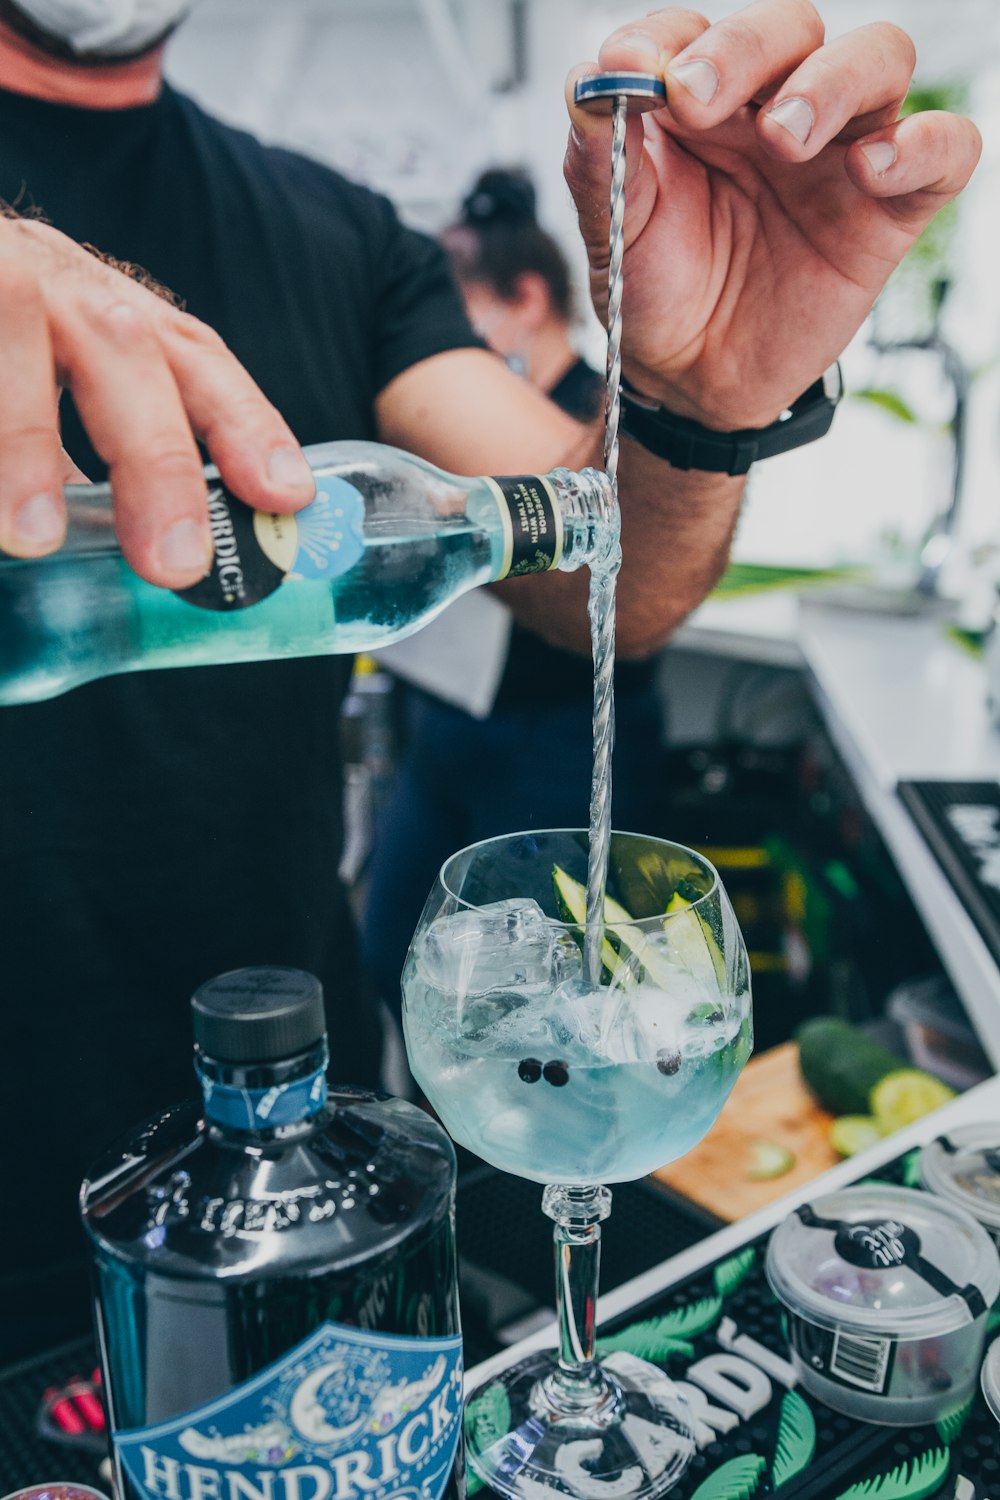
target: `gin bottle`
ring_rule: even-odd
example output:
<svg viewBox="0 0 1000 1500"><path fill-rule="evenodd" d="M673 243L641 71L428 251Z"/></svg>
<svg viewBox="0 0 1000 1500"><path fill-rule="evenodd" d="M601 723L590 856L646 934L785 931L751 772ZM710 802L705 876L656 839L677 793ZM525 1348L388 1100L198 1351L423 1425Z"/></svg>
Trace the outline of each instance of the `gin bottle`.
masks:
<svg viewBox="0 0 1000 1500"><path fill-rule="evenodd" d="M327 1048L321 987L313 977L291 968L235 970L202 986L192 1001L201 1100L156 1114L98 1163L83 1184L80 1204L93 1255L96 1315L119 1500L412 1500L461 1500L460 1424L462 1367L453 1234L455 1153L443 1129L415 1106L366 1091L326 1085Z"/></svg>
<svg viewBox="0 0 1000 1500"><path fill-rule="evenodd" d="M215 556L211 571L196 586L178 594L147 584L128 568L117 545L107 485L68 486L69 534L62 550L43 559L27 561L0 555L0 704L48 698L95 677L133 670L372 650L414 632L465 590L502 578L555 569L570 571L604 558L617 542L617 515L607 476L595 470L497 478L452 476L400 450L363 442L340 442L305 450L316 477L317 498L294 517L254 512L226 491L213 468L206 471Z"/></svg>

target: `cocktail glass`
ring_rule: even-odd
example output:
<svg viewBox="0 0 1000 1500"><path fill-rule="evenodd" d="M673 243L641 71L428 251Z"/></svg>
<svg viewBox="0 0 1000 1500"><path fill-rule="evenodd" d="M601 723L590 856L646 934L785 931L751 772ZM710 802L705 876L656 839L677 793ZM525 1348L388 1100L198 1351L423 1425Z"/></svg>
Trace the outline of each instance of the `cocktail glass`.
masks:
<svg viewBox="0 0 1000 1500"><path fill-rule="evenodd" d="M544 1184L543 1210L554 1222L559 1349L531 1355L469 1394L466 1425L469 1468L481 1483L518 1500L546 1500L552 1490L588 1500L650 1500L672 1488L695 1450L690 1411L662 1369L621 1350L601 1356L595 1338L601 1223L610 1213L609 1183L637 1179L690 1150L711 1127L752 1049L750 978L742 936L716 871L700 854L673 842L627 833L612 834L600 983L586 983L582 947L588 844L587 832L559 830L508 835L471 846L446 861L426 904L403 971L404 1029L412 1071L453 1138L499 1168Z"/></svg>

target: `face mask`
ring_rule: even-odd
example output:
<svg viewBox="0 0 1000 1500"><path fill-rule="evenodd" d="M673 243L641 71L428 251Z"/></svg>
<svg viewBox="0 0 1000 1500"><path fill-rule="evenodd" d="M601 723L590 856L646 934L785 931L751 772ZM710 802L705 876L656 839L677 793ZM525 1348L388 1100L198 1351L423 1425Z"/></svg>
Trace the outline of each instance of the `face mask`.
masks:
<svg viewBox="0 0 1000 1500"><path fill-rule="evenodd" d="M67 45L78 55L98 54L110 57L129 57L139 54L171 30L191 9L195 0L13 0L14 6L43 31Z"/></svg>

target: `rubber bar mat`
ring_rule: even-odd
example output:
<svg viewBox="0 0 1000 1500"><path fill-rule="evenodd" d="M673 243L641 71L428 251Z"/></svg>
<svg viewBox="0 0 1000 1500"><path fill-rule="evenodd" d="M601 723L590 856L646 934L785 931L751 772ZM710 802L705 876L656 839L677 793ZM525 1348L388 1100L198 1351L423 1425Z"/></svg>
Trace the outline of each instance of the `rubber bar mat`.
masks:
<svg viewBox="0 0 1000 1500"><path fill-rule="evenodd" d="M900 781L897 791L977 928L995 960L1000 963L1000 784L995 781L962 782L940 781Z"/></svg>
<svg viewBox="0 0 1000 1500"><path fill-rule="evenodd" d="M979 1390L970 1406L933 1425L908 1428L876 1426L834 1412L796 1386L792 1390L757 1364L758 1401L763 1400L762 1382L770 1386L770 1398L749 1416L722 1432L722 1398L706 1397L717 1409L714 1423L705 1421L715 1436L701 1447L669 1495L671 1500L756 1500L778 1493L782 1500L995 1500L1000 1500L1000 1430ZM768 1235L761 1236L739 1251L600 1327L598 1337L657 1363L679 1381L693 1362L723 1353L740 1355L733 1340L747 1337L784 1361L788 1354L781 1309L767 1285L763 1267ZM877 1178L916 1187L916 1151L883 1167ZM475 1445L477 1415L473 1401L466 1410L466 1433ZM989 1336L1000 1336L1000 1304Z"/></svg>

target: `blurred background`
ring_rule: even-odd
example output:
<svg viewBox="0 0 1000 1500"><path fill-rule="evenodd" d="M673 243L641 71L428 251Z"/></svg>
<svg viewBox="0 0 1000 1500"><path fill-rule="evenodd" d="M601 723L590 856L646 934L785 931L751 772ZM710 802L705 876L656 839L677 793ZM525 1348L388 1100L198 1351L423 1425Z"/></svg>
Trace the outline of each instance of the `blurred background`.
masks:
<svg viewBox="0 0 1000 1500"><path fill-rule="evenodd" d="M639 16L649 7L624 0L280 0L202 0L170 46L167 69L175 81L217 113L271 141L298 147L391 196L408 220L432 232L451 221L477 172L495 162L529 169L538 191L539 220L562 244L575 270L582 273L573 209L560 172L566 124L562 83L570 65L595 56L600 40L614 27ZM918 544L948 489L951 457L946 430L954 390L939 358L874 353L870 343L918 338L930 331L936 284L950 283L941 326L970 374L961 534L971 547L991 546L998 538L995 498L1000 416L1000 285L995 271L1000 212L1000 16L993 0L818 0L831 36L878 19L894 20L907 28L918 44L917 103L963 108L975 117L986 137L986 155L970 190L906 267L844 363L848 385L885 398L850 401L825 446L822 465L808 448L757 470L736 547L738 558L811 565L877 560L888 575ZM602 362L600 330L588 313L580 345L593 362ZM726 0L710 0L699 8L712 20L737 8Z"/></svg>
<svg viewBox="0 0 1000 1500"><path fill-rule="evenodd" d="M826 1127L799 1081L793 1037L806 1019L836 1017L959 1089L1000 1067L1000 902L970 914L982 890L963 889L899 811L897 786L915 778L981 780L1000 798L1000 752L988 668L1000 570L1000 284L996 272L1000 216L1000 15L992 0L818 0L830 37L883 18L904 26L916 40L919 62L907 109L947 108L972 114L985 137L985 157L967 193L933 225L888 287L842 361L848 393L829 437L753 470L729 573L656 661L661 727L639 746L648 776L642 828L699 846L720 866L752 952L762 1119L747 1094L725 1115L739 1135L721 1154L725 1202L748 1134L780 1139L792 1120L790 1159L806 1174L835 1159ZM647 5L618 0L201 0L168 49L168 74L215 113L265 139L305 151L390 197L408 222L435 235L461 217L478 174L497 166L525 173L536 189L538 219L566 255L579 292L573 343L600 370L605 337L584 290L585 264L561 168L565 137L564 75L618 25L641 18ZM359 663L343 716L349 838L342 865L375 958L388 943L378 898L378 829L395 818L411 736L404 704L413 684L482 718L490 708L454 691L456 639L485 640L494 626L478 597L475 615L447 616L413 642ZM399 996L376 962L376 988L387 1009L387 1082L397 1092L412 1089L391 1021ZM696 1152L681 1190L696 1199L709 1170ZM700 8L713 21L738 8L731 0L707 0ZM534 826L546 825L547 792L535 787ZM974 887L982 867L971 854L965 872ZM773 1117L775 1098L787 1102L785 1123ZM407 860L392 850L404 886ZM754 1193L784 1191L785 1178Z"/></svg>

